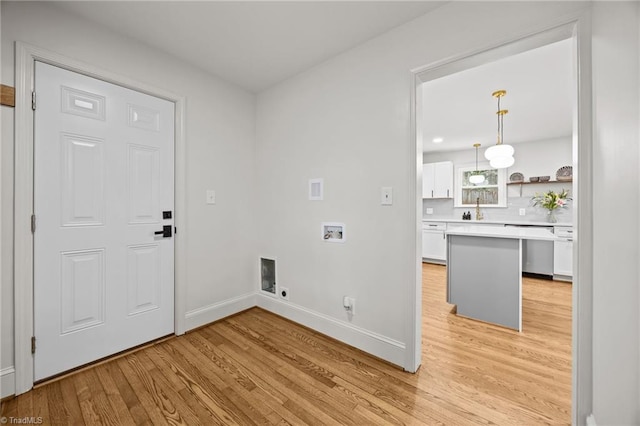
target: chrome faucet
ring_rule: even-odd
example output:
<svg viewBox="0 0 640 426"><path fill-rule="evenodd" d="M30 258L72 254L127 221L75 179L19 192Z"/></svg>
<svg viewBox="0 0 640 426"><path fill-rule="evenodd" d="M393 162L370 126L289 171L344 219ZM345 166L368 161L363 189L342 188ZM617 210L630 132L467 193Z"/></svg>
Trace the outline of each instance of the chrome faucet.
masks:
<svg viewBox="0 0 640 426"><path fill-rule="evenodd" d="M476 201L476 220L483 220L483 215L480 210L479 196Z"/></svg>

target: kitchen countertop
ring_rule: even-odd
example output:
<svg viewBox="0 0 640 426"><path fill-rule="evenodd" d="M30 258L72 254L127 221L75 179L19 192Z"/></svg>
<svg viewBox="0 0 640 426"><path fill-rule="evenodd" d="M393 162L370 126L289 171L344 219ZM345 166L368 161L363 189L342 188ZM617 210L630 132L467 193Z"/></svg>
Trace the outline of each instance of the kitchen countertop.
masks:
<svg viewBox="0 0 640 426"><path fill-rule="evenodd" d="M543 226L547 226L551 227L556 226L567 226L571 227L573 226L571 222L561 222L553 223L541 221L529 221L507 220L483 220L479 221L473 220L451 219L441 218L433 218L423 217L423 222L455 223L474 225L488 224L503 225L507 224L510 225L522 225Z"/></svg>
<svg viewBox="0 0 640 426"><path fill-rule="evenodd" d="M552 232L546 229L535 227L486 227L471 224L457 227L446 231L446 235L456 235L482 237L536 240L551 241L560 240Z"/></svg>

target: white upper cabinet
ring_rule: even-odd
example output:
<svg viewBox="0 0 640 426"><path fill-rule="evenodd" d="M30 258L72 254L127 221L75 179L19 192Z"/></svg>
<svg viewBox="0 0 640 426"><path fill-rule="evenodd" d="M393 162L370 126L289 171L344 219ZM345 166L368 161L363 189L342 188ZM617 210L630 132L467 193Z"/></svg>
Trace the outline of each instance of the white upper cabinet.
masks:
<svg viewBox="0 0 640 426"><path fill-rule="evenodd" d="M453 198L454 191L453 182L453 162L449 161L443 161L445 162L427 163L423 164L423 198Z"/></svg>

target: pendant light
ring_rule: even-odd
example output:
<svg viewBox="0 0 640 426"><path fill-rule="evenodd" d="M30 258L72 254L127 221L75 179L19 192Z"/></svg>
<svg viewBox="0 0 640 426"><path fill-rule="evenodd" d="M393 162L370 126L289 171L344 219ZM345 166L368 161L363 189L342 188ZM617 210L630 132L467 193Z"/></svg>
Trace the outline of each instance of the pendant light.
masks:
<svg viewBox="0 0 640 426"><path fill-rule="evenodd" d="M478 169L478 148L482 145L476 142L473 146L475 147L476 153L476 167L474 172L469 177L469 182L475 184L479 184L485 181L485 176Z"/></svg>
<svg viewBox="0 0 640 426"><path fill-rule="evenodd" d="M515 161L513 157L514 151L512 146L503 143L503 118L509 111L500 109L500 99L507 94L506 90L498 90L491 95L497 99L498 108L496 113L498 118L497 120L498 126L497 137L497 141L496 145L492 146L485 151L485 158L490 161L490 166L498 169L503 168L507 168L513 165Z"/></svg>

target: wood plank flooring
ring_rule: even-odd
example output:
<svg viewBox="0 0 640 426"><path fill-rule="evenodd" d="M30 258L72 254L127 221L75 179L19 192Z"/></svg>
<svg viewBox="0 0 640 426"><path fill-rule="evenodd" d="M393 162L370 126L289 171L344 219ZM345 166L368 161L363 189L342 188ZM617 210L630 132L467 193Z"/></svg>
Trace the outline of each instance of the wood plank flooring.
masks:
<svg viewBox="0 0 640 426"><path fill-rule="evenodd" d="M3 402L1 415L8 419L41 418L42 424L107 425L151 424L194 425L306 424L361 425L469 425L482 424L515 425L571 424L571 284L532 279L524 279L523 333L455 316L445 301L445 266L423 264L423 364L418 373L412 374L313 331L257 308L252 309L176 338L169 339L38 387L30 392Z"/></svg>

